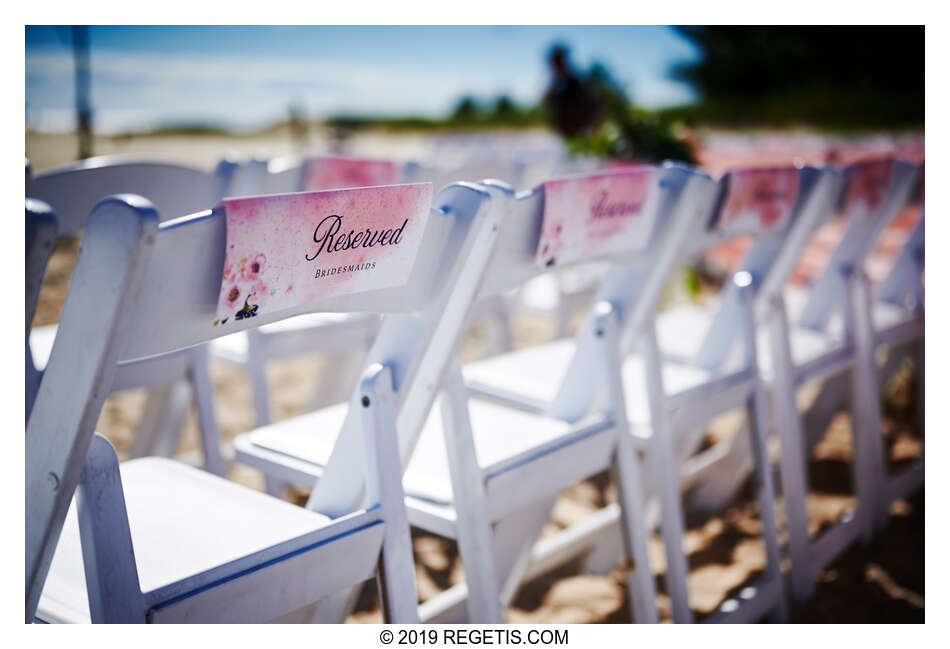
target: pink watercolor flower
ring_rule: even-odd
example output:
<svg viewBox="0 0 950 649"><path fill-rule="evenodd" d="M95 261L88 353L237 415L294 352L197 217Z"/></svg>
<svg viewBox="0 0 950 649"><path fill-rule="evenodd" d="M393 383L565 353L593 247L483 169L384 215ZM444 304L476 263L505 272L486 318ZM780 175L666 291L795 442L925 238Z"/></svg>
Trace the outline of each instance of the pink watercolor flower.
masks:
<svg viewBox="0 0 950 649"><path fill-rule="evenodd" d="M243 307L246 298L248 294L246 287L238 283L234 283L229 287L222 291L217 312L221 315L220 320L215 324L226 322L239 310Z"/></svg>
<svg viewBox="0 0 950 649"><path fill-rule="evenodd" d="M248 262L246 259L242 259L242 279L245 281L252 282L256 280L263 269L266 262L266 257L263 253L259 253Z"/></svg>

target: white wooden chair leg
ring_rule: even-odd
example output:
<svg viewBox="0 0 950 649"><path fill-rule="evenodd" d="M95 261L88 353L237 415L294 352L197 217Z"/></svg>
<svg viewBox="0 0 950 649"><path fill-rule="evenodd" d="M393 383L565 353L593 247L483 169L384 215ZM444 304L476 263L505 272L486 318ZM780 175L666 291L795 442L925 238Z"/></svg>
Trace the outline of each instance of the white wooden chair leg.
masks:
<svg viewBox="0 0 950 649"><path fill-rule="evenodd" d="M172 457L177 454L180 442L182 429L189 409L193 400L192 385L187 381L181 380L171 385L163 400L165 409L161 416L155 420L156 428L154 435L152 454L164 457Z"/></svg>
<svg viewBox="0 0 950 649"><path fill-rule="evenodd" d="M205 344L190 350L191 359L190 366L192 387L203 453L203 466L205 470L220 476L225 477L227 473L227 463L224 459L221 452L221 438L215 414L213 385L211 381L208 358L208 348Z"/></svg>
<svg viewBox="0 0 950 649"><path fill-rule="evenodd" d="M683 546L685 528L679 486L679 469L669 423L661 368L662 358L656 337L655 324L651 323L641 337L640 349L644 359L652 433L649 448L654 479L661 506L661 529L666 555L666 587L672 602L673 620L677 623L691 623L694 618L689 604L688 585L688 561Z"/></svg>
<svg viewBox="0 0 950 649"><path fill-rule="evenodd" d="M617 441L611 468L611 474L617 486L621 510L620 525L623 539L624 561L623 567L634 620L638 623L659 623L655 586L649 560L648 547L649 530L644 519L645 500L642 487L643 482L638 455L629 428L629 422L622 383L618 325L615 313L609 303L597 305L595 335L601 343L609 410L617 425Z"/></svg>
<svg viewBox="0 0 950 649"><path fill-rule="evenodd" d="M505 294L500 294L494 298L491 310L494 322L494 348L499 353L511 351L515 349L515 340L512 319L512 310L508 298Z"/></svg>
<svg viewBox="0 0 950 649"><path fill-rule="evenodd" d="M772 610L771 619L775 622L786 622L788 617L788 607L781 567L781 555L778 540L775 506L776 501L771 466L768 453L768 427L767 404L762 380L758 372L755 317L754 312L752 278L749 273L739 273L734 280L738 286L745 316L743 324L745 365L753 371L753 384L752 393L747 401L746 409L751 445L755 461L757 496L759 515L761 521L766 552L766 576L778 583L778 603Z"/></svg>
<svg viewBox="0 0 950 649"><path fill-rule="evenodd" d="M414 566L412 560L412 546L402 483L402 469L396 429L396 406L390 368L374 363L365 373L360 385L363 427L366 437L365 447L367 480L366 492L368 504L379 503L386 524L377 572L380 605L385 623L419 623Z"/></svg>
<svg viewBox="0 0 950 649"><path fill-rule="evenodd" d="M155 455L155 449L159 432L162 427L162 421L168 409L172 385L149 390L142 416L129 449L129 458L135 458Z"/></svg>
<svg viewBox="0 0 950 649"><path fill-rule="evenodd" d="M95 434L88 453L77 495L76 502L89 606L92 621L100 623L144 623L146 619L145 600L140 588L122 486L118 460L114 449L104 436Z"/></svg>
<svg viewBox="0 0 950 649"><path fill-rule="evenodd" d="M853 274L849 282L849 305L852 311L853 335L855 351L855 361L852 382L852 431L855 451L854 468L856 495L864 517L862 539L868 544L874 532L886 527L888 509L882 504L885 497L882 487L886 479L879 385L874 343L875 337L871 313L870 280L862 269Z"/></svg>
<svg viewBox="0 0 950 649"><path fill-rule="evenodd" d="M340 385L351 385L352 381L343 384L343 377L337 373L337 368L342 368L344 376L348 376L351 370L352 359L349 353L342 353L325 355L325 369L319 381L310 403L310 409L316 410L339 401Z"/></svg>
<svg viewBox="0 0 950 649"><path fill-rule="evenodd" d="M252 401L255 414L255 421L256 427L262 427L272 423L272 417L270 401L270 396L266 373L266 359L262 352L261 334L257 329L247 330L247 360L246 369L252 395Z"/></svg>
<svg viewBox="0 0 950 649"><path fill-rule="evenodd" d="M468 606L471 623L502 623L504 619L500 596L500 581L497 574L493 548L492 527L488 514L481 468L477 465L476 454L467 407L467 395L458 363L454 361L447 373L442 401L442 419L457 516L457 540L468 587Z"/></svg>
<svg viewBox="0 0 950 649"><path fill-rule="evenodd" d="M761 386L757 386L755 394L749 401L748 411L750 420L755 422L750 433L753 437L753 441L757 472L757 497L759 513L762 524L766 553L766 572L770 578L777 580L779 584L779 602L772 615L772 621L782 623L787 622L789 614L781 567L781 553L779 545L775 507L776 499L771 466L768 455L768 431L764 412L765 401Z"/></svg>
<svg viewBox="0 0 950 649"><path fill-rule="evenodd" d="M780 443L781 481L785 507L791 560L791 587L793 598L802 602L810 596L814 588L812 569L810 564L807 501L807 469L805 447L796 400L796 391L789 339L789 326L783 298L779 296L771 301L768 316L771 355L774 375L772 392Z"/></svg>
<svg viewBox="0 0 950 649"><path fill-rule="evenodd" d="M571 309L563 293L560 293L558 302L554 316L556 318L555 329L555 339L564 338L570 336L570 327Z"/></svg>

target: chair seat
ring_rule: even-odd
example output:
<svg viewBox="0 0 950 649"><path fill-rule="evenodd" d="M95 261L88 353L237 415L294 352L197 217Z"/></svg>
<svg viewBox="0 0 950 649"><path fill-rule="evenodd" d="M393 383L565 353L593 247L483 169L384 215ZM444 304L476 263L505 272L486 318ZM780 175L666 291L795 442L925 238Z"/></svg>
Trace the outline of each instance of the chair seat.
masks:
<svg viewBox="0 0 950 649"><path fill-rule="evenodd" d="M541 404L550 404L555 400L574 353L575 347L573 338L558 341L528 348L465 365L463 371L466 382L474 386L500 390L511 395L516 395ZM624 362L623 373L628 416L635 432L649 434L642 429L649 424L649 407L642 358L634 354ZM691 389L711 379L713 375L704 369L683 363L667 362L663 368L664 387L669 396Z"/></svg>
<svg viewBox="0 0 950 649"><path fill-rule="evenodd" d="M553 443L562 440L572 432L572 426L562 421L479 400L468 400L478 464L486 471L536 450L541 453ZM253 454L255 448L305 461L315 468L314 474L319 475L329 459L334 444L347 412L347 404L343 403L325 409L276 423L238 437L234 445L240 452ZM404 488L408 496L443 504L452 503L452 489L441 419L441 410L436 402L426 421L404 477Z"/></svg>
<svg viewBox="0 0 950 649"><path fill-rule="evenodd" d="M121 463L121 474L140 586L145 594L188 580L190 589L218 579L236 570L229 563L279 544L297 539L326 526L331 519L175 461L162 458L143 458ZM86 622L90 620L75 499L70 507L42 594L37 616L46 621Z"/></svg>
<svg viewBox="0 0 950 649"><path fill-rule="evenodd" d="M543 404L549 404L556 398L560 383L574 354L575 344L573 339L563 339L522 349L463 365L463 374L466 384L475 385L479 384L521 396Z"/></svg>
<svg viewBox="0 0 950 649"><path fill-rule="evenodd" d="M677 306L659 314L657 326L659 343L664 354L676 359L686 359L696 356L717 311L717 300L705 305L690 303ZM819 332L792 325L790 329L790 346L793 360L796 366L803 366L841 348L840 328L838 335L833 334L834 328L829 326L829 333ZM768 330L760 326L757 331L757 349L762 379L769 380L772 375L772 368ZM799 291L788 291L789 313L795 313L804 302ZM735 341L727 359L727 364L737 363L741 357L741 346Z"/></svg>

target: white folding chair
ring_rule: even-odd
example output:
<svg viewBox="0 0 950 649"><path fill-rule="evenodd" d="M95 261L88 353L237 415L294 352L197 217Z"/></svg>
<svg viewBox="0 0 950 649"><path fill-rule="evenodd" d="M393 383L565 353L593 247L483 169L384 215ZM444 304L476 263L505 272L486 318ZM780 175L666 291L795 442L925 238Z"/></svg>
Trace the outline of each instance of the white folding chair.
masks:
<svg viewBox="0 0 950 649"><path fill-rule="evenodd" d="M824 188L793 223L774 257L764 256L753 247L738 266L761 278L756 305L757 321L772 325L760 328L758 339L759 357L773 403L774 424L783 434L783 486L790 482L786 496L794 557L793 583L795 597L806 598L814 572L824 566L859 533L867 538L874 526L881 526L881 511L886 521L886 505L879 507L875 483L883 480L881 450L873 448L880 439L877 393L874 356L868 349L870 337L859 325L873 324L877 346L922 334L922 318L917 306L921 266L911 260L919 256L923 225L911 235L891 276L905 273L914 279L906 284L888 279L888 294L907 305L901 307L878 300L870 314L861 305L867 300L856 292L868 290L859 287L845 288L846 282L833 280L862 266L880 232L903 207L912 172L907 164L884 161L853 166L844 176L835 169L826 168ZM848 400L848 370L854 367L864 374L850 386L855 415L856 479L857 494L861 507L844 515L845 525L816 542L809 542L804 496L804 460L799 447L808 451L820 440L832 417ZM731 438L683 462L682 487L691 489L692 502L704 510L720 508L730 500L754 469L754 450L743 428ZM848 230L812 293L789 288L787 282L816 229L836 212L842 190L871 184L869 190L879 196L869 214L868 205L850 201ZM660 317L664 350L681 350L690 328L704 328L722 314L717 317L714 308L682 307ZM775 312L787 300L798 308L810 304L811 327L798 321L779 332ZM810 380L823 380L821 390L811 407L799 418L793 390ZM891 494L906 493L922 480L922 461L891 480ZM779 371L772 362L776 344L788 350L790 370ZM712 351L723 348L708 335L701 347ZM856 277L851 283L866 283L866 279ZM784 371L793 373L783 383ZM845 320L855 323L846 331Z"/></svg>
<svg viewBox="0 0 950 649"><path fill-rule="evenodd" d="M884 387L900 366L902 359L909 357L914 361L917 383L917 405L918 425L922 427L924 422L924 294L923 287L924 259L923 166L919 165L909 204L921 206L919 219L908 234L887 275L878 284L868 283L868 307L862 301L855 306L865 311L861 321L869 328L865 335L859 336L855 325L855 356L864 355L864 367L870 374L865 380L868 385L879 384ZM924 462L922 457L899 469L894 475L890 475L878 418L872 418L870 436L875 464L869 471L882 473L873 480L878 489L878 502L873 515L875 528L879 529L886 524L891 503L913 492L923 484ZM846 401L846 393L836 381L826 392L837 389L838 397L835 409ZM823 408L830 410L834 394L824 398ZM883 353L883 362L877 361Z"/></svg>
<svg viewBox="0 0 950 649"><path fill-rule="evenodd" d="M687 562L682 549L682 519L678 473L681 458L693 445L696 430L715 416L742 406L752 427L747 441L754 450L754 466L758 474L758 502L766 548L766 575L739 600L728 600L711 621L753 620L771 610L778 619L785 615L775 531L771 477L765 452L765 411L753 340L755 331L751 316L755 290L769 275L765 272L782 245L789 226L806 214L818 213L834 194L827 180L819 186L817 171L788 169L744 170L721 180L720 204L712 211L710 232L694 231L691 244L682 248L679 259L685 262L713 246L747 233L757 238L749 254L749 269L738 275L746 286L727 285L718 317L678 326L660 316L659 323L642 325L640 331L625 329L626 354L636 340L641 356L627 357L623 370L634 433L645 440L650 468L661 505L661 529L666 547L668 567L667 582L673 602L674 621L692 620L686 587ZM593 388L580 370L559 386L551 380L574 354L572 344L562 341L467 366L466 381L472 390L487 398L564 416L577 416ZM614 301L624 304L636 295L640 276L612 272L598 299L615 292ZM679 353L670 353L670 341L678 344ZM605 518L603 529L614 522Z"/></svg>
<svg viewBox="0 0 950 649"><path fill-rule="evenodd" d="M762 227L732 273L748 273L755 285L754 308L758 323L770 297L786 283L814 230L827 219L838 197L841 184L839 175L831 169L777 167L740 169L727 173L721 181L727 189L722 198L727 201L734 192L727 190L733 184L745 182L745 196L741 190L735 192L737 201L749 201L749 188L754 189L758 180L766 180L765 191L775 191L769 185L785 178L785 199L793 203L760 201L758 205L764 209L786 208L787 214L769 227ZM676 305L658 314L658 338L661 351L669 358L681 361L686 359L706 369L722 368L737 351L735 333L739 316L737 288L730 286L719 295L703 300L703 304L689 303ZM694 453L703 436L703 427L697 427L680 439L681 489L689 492L690 503L705 511L719 510L728 504L755 469L755 457L746 419L736 434L700 453ZM684 256L684 263L693 264L722 239L700 244ZM767 363L761 359L767 353L764 330L757 327L758 357L764 371L763 378L768 381ZM721 209L729 210L727 202Z"/></svg>
<svg viewBox="0 0 950 649"><path fill-rule="evenodd" d="M26 197L42 200L49 205L58 222L57 237L75 236L84 230L89 213L97 201L111 194L127 192L148 197L156 203L163 214L182 215L213 207L220 199L236 168L235 163L224 159L212 173L195 168L117 156L90 159L32 176L27 169ZM205 468L220 474L227 470L219 446L219 434L213 412L212 391L207 368L207 349L201 347L124 368L117 373L111 392L135 388L149 388L150 392L144 416L130 450L131 457L152 454L173 455L191 396L194 402L201 432ZM57 333L57 325L49 325L32 329L28 320L27 411L28 417ZM28 280L39 289L47 263L33 263L28 252Z"/></svg>
<svg viewBox="0 0 950 649"><path fill-rule="evenodd" d="M892 376L902 358L909 352L915 363L917 386L917 422L922 431L924 424L924 299L922 281L924 266L924 216L922 212L920 217L901 250L891 271L885 280L875 287L870 319L874 327L874 343L871 352L873 361L879 349L884 348L888 351L885 363L880 368L869 362L868 367L877 368L877 377L882 384ZM922 457L901 468L892 476L888 470L886 451L882 448L876 452L880 456L883 474L879 488L878 514L882 523L888 518L891 504L896 500L905 497L920 487L924 479L924 461ZM876 444L884 443L879 437L874 437Z"/></svg>
<svg viewBox="0 0 950 649"><path fill-rule="evenodd" d="M27 431L27 620L38 610L40 619L91 619L95 621L264 621L276 618L378 574L385 618L403 623L417 620L413 563L401 485L395 405L406 400L407 377L421 366L426 371L432 336L376 354L352 394L336 449L342 457L336 477L326 476L316 491L348 496L346 506L317 514L171 461L149 458L117 464L113 449L92 431L116 366L198 344L233 331L307 312L385 312L388 322L419 318L434 324L456 287L452 282L466 263L490 216L486 194L472 187L451 187L438 196L439 210L429 209L430 187L416 185L300 195L240 203L163 223L148 202L132 195L105 200L93 212L62 321L62 328ZM347 217L383 226L410 209L397 246L368 248L363 261L374 264L356 276L304 286L314 269L329 274L337 265L334 255L303 265L308 239L300 236L301 254L296 251L297 236L349 200L357 201ZM230 245L259 245L275 272L258 267L253 278L274 288L251 309L227 309L231 299ZM288 233L282 240L239 236L250 220L258 232L287 227ZM393 208L389 201L408 196L405 207ZM76 507L69 508L78 484Z"/></svg>
<svg viewBox="0 0 950 649"><path fill-rule="evenodd" d="M862 313L851 316L854 353L854 370L866 372L864 379L856 379L849 371L825 380L820 394L802 416L802 427L807 440L806 448L810 449L827 428L833 415L849 403L849 382L854 381L851 392L859 385L885 387L907 356L913 360L918 386L918 424L923 427L924 415L923 391L924 381L924 312L923 289L924 256L923 169L921 165L914 181L916 185L909 202L921 207L920 217L908 234L888 273L880 283L872 284L868 275L854 280L865 284L865 288L856 288L867 295L856 295L853 306ZM886 526L891 502L913 492L923 484L924 462L922 457L912 461L891 475L889 471L880 426L878 407L872 407L861 421L868 428L865 437L871 450L866 481L876 488L875 503L866 503L873 531ZM869 235L871 249L891 219L902 211L901 203L895 201L890 214L878 215L882 222L877 232ZM839 336L845 336L846 317L834 313L827 326ZM789 290L785 293L791 303L804 304L808 297L799 291ZM891 173L892 191L901 190L900 171ZM854 266L859 268L864 264L857 258ZM905 166L903 173L911 173Z"/></svg>
<svg viewBox="0 0 950 649"><path fill-rule="evenodd" d="M464 618L466 603L472 621L499 621L524 578L569 559L555 543L543 556L534 553L536 539L562 489L610 467L616 472L624 506L625 567L635 618L642 622L658 619L639 508L642 504L636 458L624 413L625 408L612 340L617 335L615 306L603 301L584 332L582 346L588 380L607 387L604 399L574 419L526 411L481 400L468 400L458 364L454 364L444 384L431 378L419 386L416 400L407 400L400 414L400 436L412 456L404 479L411 522L418 527L458 540L467 581L422 605L423 621L449 621ZM607 191L628 187L645 191L637 203L628 203L627 218L643 237L607 239L612 248L583 252L565 265L613 257L650 265L652 280L636 302L640 314L648 313L685 237L705 214L715 186L705 176L673 165L662 169L644 168L606 175ZM474 299L511 290L552 268L538 262L539 235L545 207L556 203L542 188L516 196L500 182L482 185L507 206L505 220L498 226L496 251L486 245L481 266L471 260L440 325L446 330L440 362L448 364ZM312 433L317 429L330 431L342 419L343 409L334 407L236 438L237 459L297 485L333 475L338 461L330 452L334 436ZM382 330L373 350L395 338L413 337L411 323L401 332ZM334 500L319 485L308 505L322 511ZM439 389L443 390L441 418L428 408ZM567 185L605 182L605 175L566 180ZM588 214L586 203L575 216L582 225Z"/></svg>
<svg viewBox="0 0 950 649"><path fill-rule="evenodd" d="M845 170L845 191L842 212L848 224L840 243L832 253L823 273L808 293L797 316L789 316L781 285L771 294L765 315L769 336L769 354L765 359L770 368L774 409L781 442L781 477L788 523L792 594L798 599L806 599L814 590L814 576L857 537L867 542L882 523L879 490L882 467L879 385L874 357L875 337L869 280L862 266L884 227L906 206L919 170L913 165L892 158L855 164ZM807 505L807 459L813 446L822 436L825 428L805 429L795 400L798 387L810 381L825 381L850 369L852 373L850 397L853 443L853 481L857 505L815 539L810 538Z"/></svg>

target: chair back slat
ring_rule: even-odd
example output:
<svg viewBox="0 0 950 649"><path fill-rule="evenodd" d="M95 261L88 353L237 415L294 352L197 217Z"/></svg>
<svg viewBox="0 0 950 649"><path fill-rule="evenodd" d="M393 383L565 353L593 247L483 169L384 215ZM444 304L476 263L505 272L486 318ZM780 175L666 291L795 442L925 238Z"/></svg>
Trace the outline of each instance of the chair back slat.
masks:
<svg viewBox="0 0 950 649"><path fill-rule="evenodd" d="M132 329L136 333L124 342L121 360L131 361L185 348L225 335L305 313L323 312L348 313L404 313L419 310L427 304L441 280L437 274L446 248L456 244L458 224L453 216L435 208L415 226L406 225L398 246L391 246L401 273L410 268L406 281L398 286L355 285L359 292L341 293L306 293L310 298L296 302L268 295L276 310L260 309L251 317L221 319L218 306L230 296L221 287L230 287L229 281L237 281L242 299L238 309L243 309L243 298L261 278L240 277L240 256L230 269L226 268L227 215L224 206L213 210L163 223L143 285L144 294L150 297L139 306ZM365 188L327 192L296 194L286 198L266 197L260 200L307 202L308 196L335 195L346 204L362 195L398 195L404 186L389 188ZM280 248L282 255L296 255L294 263L307 267L306 256L315 253L314 235L318 223L334 212L307 215L314 220L305 227L313 229L299 235L299 250ZM331 260L342 251L314 259L313 274L306 278L314 285L328 285L327 280L339 281L328 276L315 277L316 271L359 265L358 258L339 264ZM413 256L400 257L412 229L421 226L417 253ZM280 290L302 291L283 278ZM366 275L379 278L382 266L364 271ZM266 286L267 294L278 290L278 284ZM273 212L269 218L279 220L280 212ZM225 270L229 270L229 280L222 281ZM292 237L289 246L297 245L297 239ZM244 269L245 274L253 275L249 267ZM247 265L254 261L245 255ZM262 263L274 264L272 258Z"/></svg>
<svg viewBox="0 0 950 649"><path fill-rule="evenodd" d="M304 191L321 190L388 185L402 182L400 166L393 161L332 156L309 157L305 162Z"/></svg>
<svg viewBox="0 0 950 649"><path fill-rule="evenodd" d="M502 226L494 258L479 296L486 298L521 286L532 278L574 265L606 261L618 261L629 264L647 256L650 248L666 225L664 221L689 180L697 172L678 165L669 165L662 167L637 166L621 170L558 179L517 195ZM620 210L622 205L628 212L602 219L607 212ZM557 248L551 242L560 242Z"/></svg>
<svg viewBox="0 0 950 649"><path fill-rule="evenodd" d="M82 232L93 207L106 196L123 193L135 194L150 199L164 219L174 218L212 208L224 194L237 165L227 161L220 163L213 173L194 168L175 164L131 160L119 157L102 157L85 160L72 165L28 177L26 184L26 197L42 200L50 205L58 219L60 236L68 236Z"/></svg>

